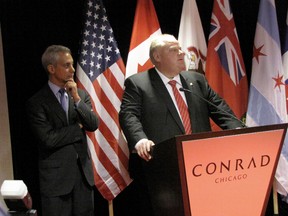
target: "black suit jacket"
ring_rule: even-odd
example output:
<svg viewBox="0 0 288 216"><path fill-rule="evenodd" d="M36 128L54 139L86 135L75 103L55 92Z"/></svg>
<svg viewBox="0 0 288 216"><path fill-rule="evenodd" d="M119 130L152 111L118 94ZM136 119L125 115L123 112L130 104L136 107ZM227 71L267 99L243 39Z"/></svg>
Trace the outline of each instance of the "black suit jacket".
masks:
<svg viewBox="0 0 288 216"><path fill-rule="evenodd" d="M85 130L90 131L95 131L98 126L98 118L92 110L92 108L89 96L85 91L78 89L81 101L76 109L72 100L69 95L69 124L68 124L65 112L50 88L48 84L27 101L26 108L32 131L35 135L39 142L39 167L40 189L41 194L47 196L57 196L69 193L72 189L74 184L76 169L79 169L77 164L79 159L84 175L89 185L94 185L94 180L92 168L92 164L86 138ZM78 122L83 125L83 129L80 129Z"/></svg>
<svg viewBox="0 0 288 216"><path fill-rule="evenodd" d="M136 143L141 139L146 138L152 140L156 144L173 137L176 135L180 135L185 133L183 125L169 93L160 77L154 68L148 71L133 75L126 79L125 84L125 89L119 114L120 124L128 142L130 150L133 150ZM209 116L223 129L232 129L237 127L241 127L241 123L231 117L228 113L234 115L232 111L223 99L215 92L211 89L203 75L196 72L185 71L180 73L180 77L183 87L190 90L195 94L185 92L186 99L188 104L193 133L211 131ZM196 94L214 103L219 109L212 106L195 95ZM227 113L220 111L224 109Z"/></svg>

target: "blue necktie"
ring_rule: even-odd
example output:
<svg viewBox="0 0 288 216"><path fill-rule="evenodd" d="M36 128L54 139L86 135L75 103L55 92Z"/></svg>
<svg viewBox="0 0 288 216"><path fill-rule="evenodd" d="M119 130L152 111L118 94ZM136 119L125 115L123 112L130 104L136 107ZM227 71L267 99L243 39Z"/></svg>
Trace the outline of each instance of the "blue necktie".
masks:
<svg viewBox="0 0 288 216"><path fill-rule="evenodd" d="M64 88L63 88L59 90L60 96L60 101L61 105L64 110L66 114L67 119L68 121L68 106L69 108L68 103L69 103L68 96L68 95L65 90Z"/></svg>

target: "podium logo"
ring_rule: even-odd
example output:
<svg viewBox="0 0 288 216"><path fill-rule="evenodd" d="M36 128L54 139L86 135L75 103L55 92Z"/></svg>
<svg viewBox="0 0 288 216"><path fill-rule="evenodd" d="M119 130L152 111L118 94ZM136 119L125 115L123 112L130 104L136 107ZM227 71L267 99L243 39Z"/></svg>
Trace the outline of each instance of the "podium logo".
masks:
<svg viewBox="0 0 288 216"><path fill-rule="evenodd" d="M203 175L211 175L228 173L232 171L237 171L241 172L246 170L259 168L268 166L270 163L270 156L268 155L262 155L257 158L252 157L251 159L233 159L225 161L214 162L210 162L203 164L201 163L196 165L192 167L192 173L194 177L200 177Z"/></svg>

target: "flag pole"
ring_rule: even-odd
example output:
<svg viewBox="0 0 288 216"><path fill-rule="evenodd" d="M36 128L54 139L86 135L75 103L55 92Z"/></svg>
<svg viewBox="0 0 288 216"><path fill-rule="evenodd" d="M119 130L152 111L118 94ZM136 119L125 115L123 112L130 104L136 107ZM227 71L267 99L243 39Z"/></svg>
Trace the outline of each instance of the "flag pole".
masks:
<svg viewBox="0 0 288 216"><path fill-rule="evenodd" d="M109 200L108 202L109 216L114 216L113 205L113 200Z"/></svg>
<svg viewBox="0 0 288 216"><path fill-rule="evenodd" d="M274 216L279 215L278 204L277 190L276 187L276 180L274 177L273 186L273 201L274 215L276 215Z"/></svg>

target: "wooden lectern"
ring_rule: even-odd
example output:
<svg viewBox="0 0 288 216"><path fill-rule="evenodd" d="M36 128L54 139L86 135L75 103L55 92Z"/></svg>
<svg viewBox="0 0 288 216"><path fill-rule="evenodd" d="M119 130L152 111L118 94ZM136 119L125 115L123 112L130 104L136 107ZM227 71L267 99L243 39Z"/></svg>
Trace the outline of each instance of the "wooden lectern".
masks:
<svg viewBox="0 0 288 216"><path fill-rule="evenodd" d="M150 193L154 211L156 216L228 216L250 216L265 215L265 213L276 170L279 157L287 130L287 124L263 126L239 129L187 135L175 137L162 143L155 145L153 152L153 158L149 162L144 164L144 171L147 179L148 189Z"/></svg>

